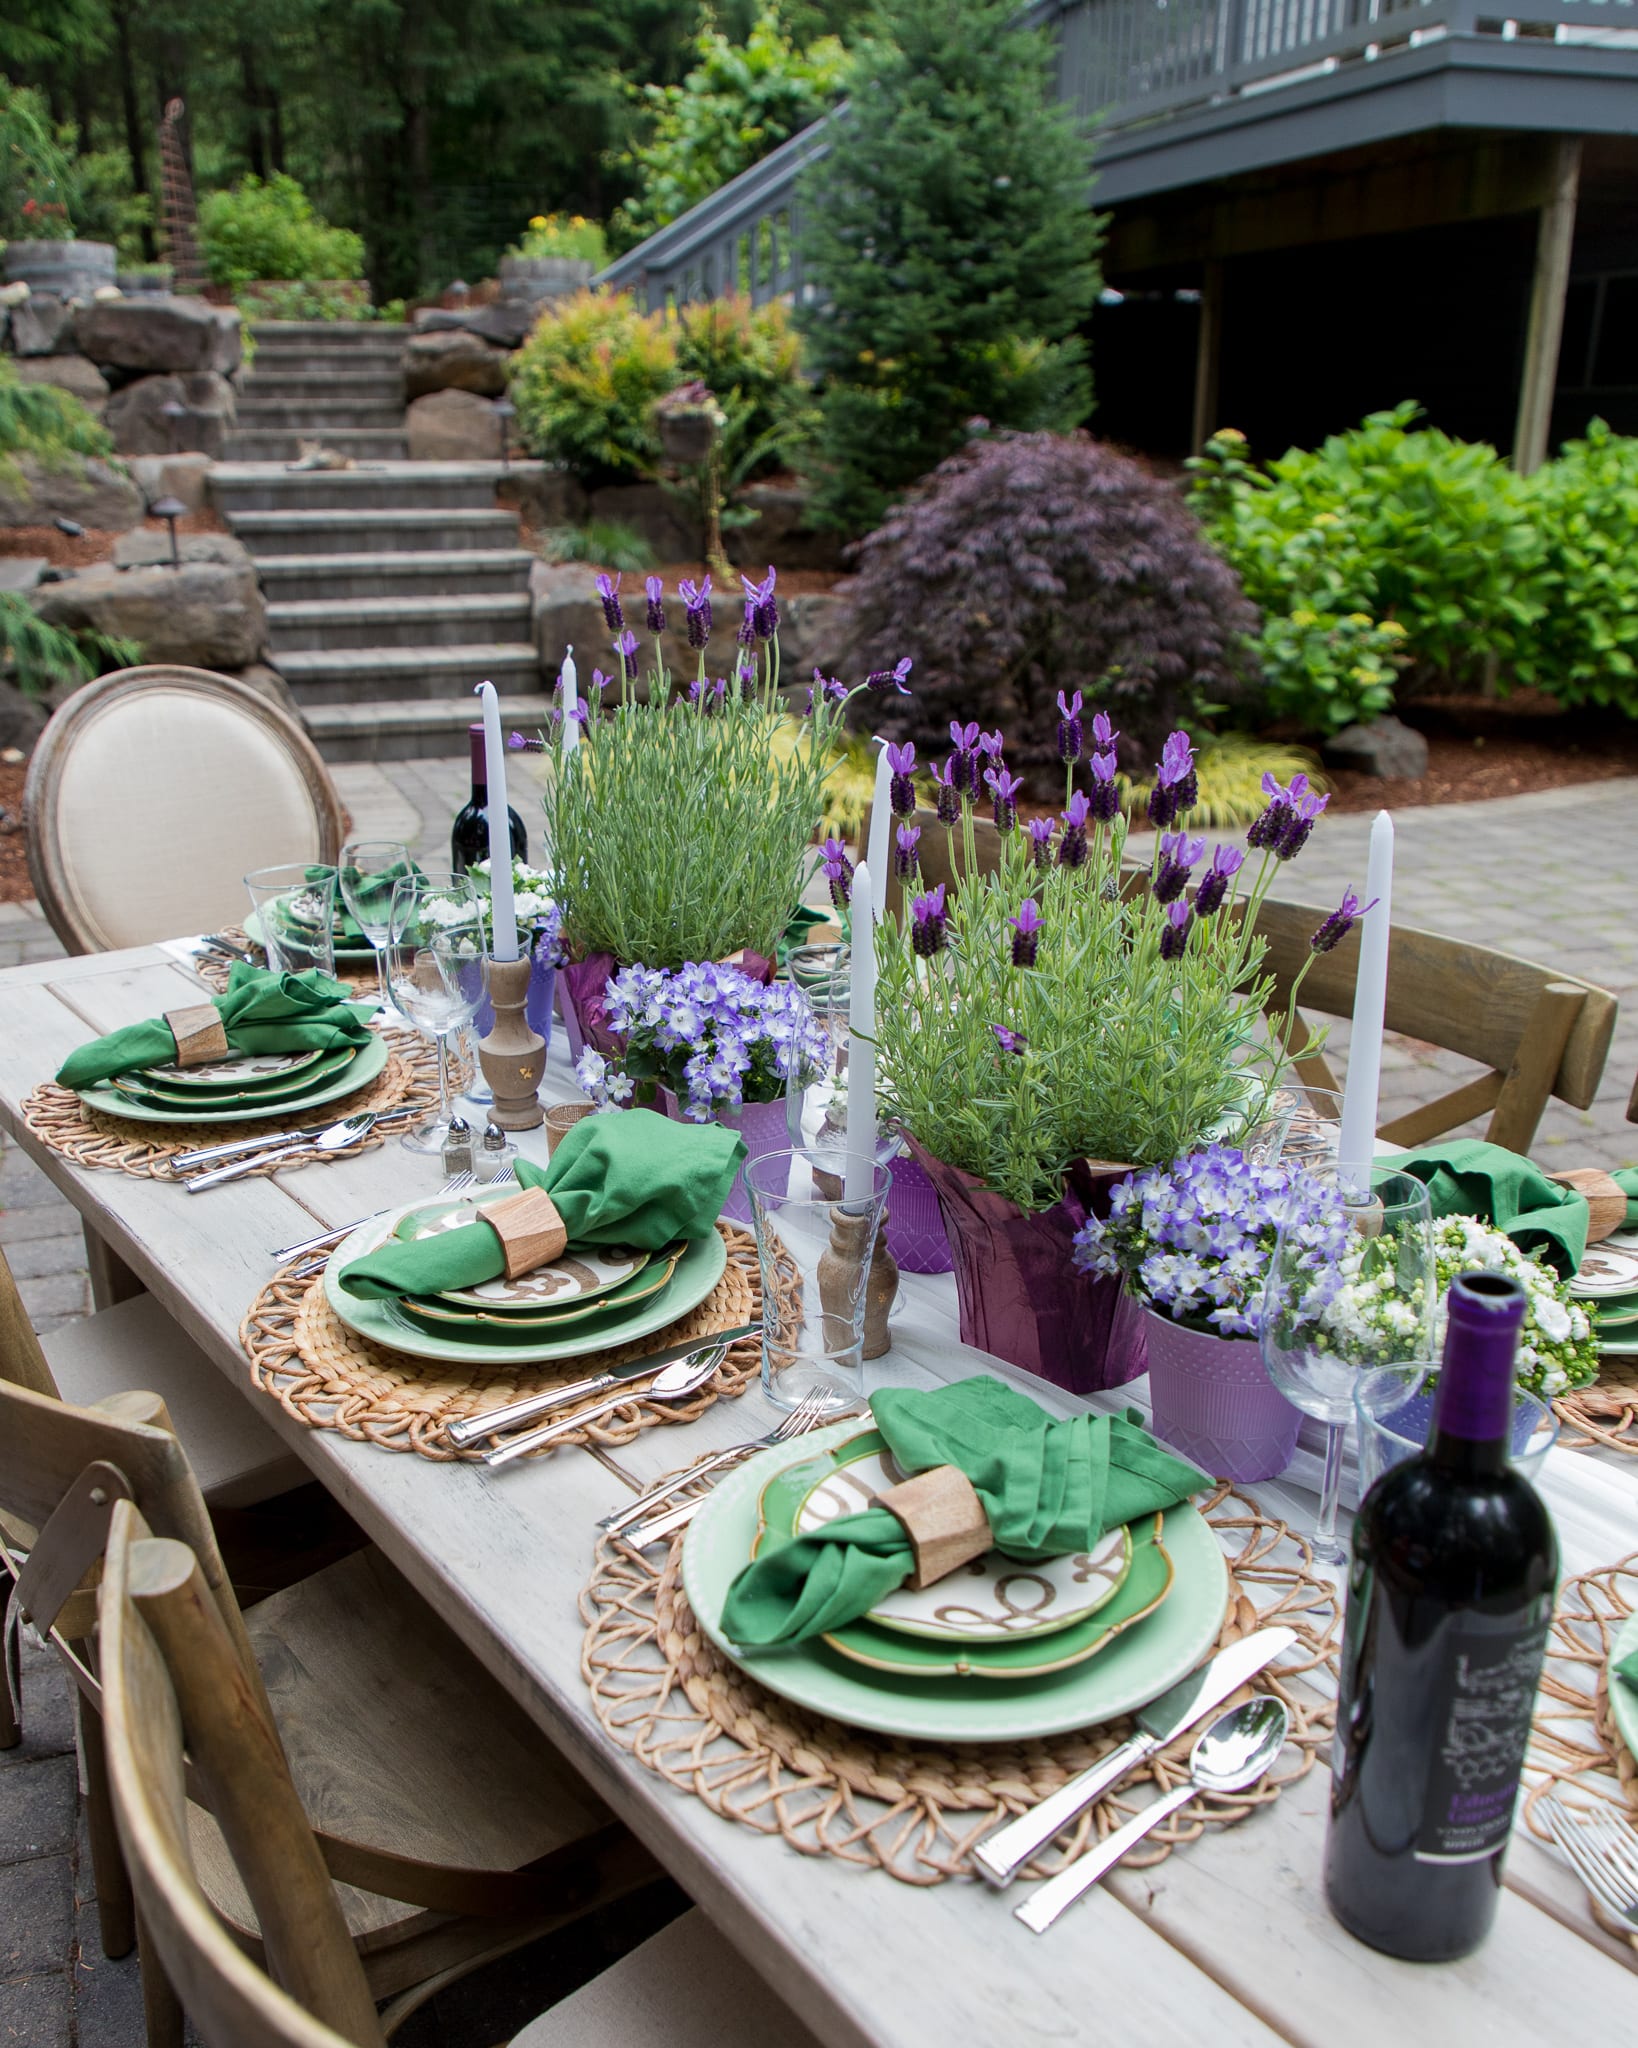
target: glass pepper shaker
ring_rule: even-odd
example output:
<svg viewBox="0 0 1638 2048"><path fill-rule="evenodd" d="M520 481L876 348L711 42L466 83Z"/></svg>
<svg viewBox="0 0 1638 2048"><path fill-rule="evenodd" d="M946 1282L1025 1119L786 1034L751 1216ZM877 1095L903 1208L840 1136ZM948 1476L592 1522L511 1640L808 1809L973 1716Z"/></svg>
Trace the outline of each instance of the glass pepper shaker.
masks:
<svg viewBox="0 0 1638 2048"><path fill-rule="evenodd" d="M509 1143L504 1132L491 1120L483 1133L476 1156L476 1171L478 1182L487 1184L506 1178L512 1171L517 1149Z"/></svg>
<svg viewBox="0 0 1638 2048"><path fill-rule="evenodd" d="M442 1147L442 1163L446 1178L464 1174L469 1176L474 1174L476 1165L473 1135L470 1125L457 1114L450 1120Z"/></svg>

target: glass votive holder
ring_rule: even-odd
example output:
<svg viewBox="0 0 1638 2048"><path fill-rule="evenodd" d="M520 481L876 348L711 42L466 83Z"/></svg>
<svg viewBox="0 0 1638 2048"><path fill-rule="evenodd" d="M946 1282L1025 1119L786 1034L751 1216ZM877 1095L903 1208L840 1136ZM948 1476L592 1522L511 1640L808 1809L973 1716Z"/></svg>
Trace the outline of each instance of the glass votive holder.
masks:
<svg viewBox="0 0 1638 2048"><path fill-rule="evenodd" d="M1386 1471L1425 1450L1431 1433L1436 1396L1435 1365L1418 1368L1387 1366L1360 1373L1355 1392L1362 1496ZM1509 1461L1532 1485L1539 1482L1542 1465L1559 1437L1559 1425L1550 1404L1533 1393L1516 1388L1509 1447ZM1418 1369L1429 1375L1413 1392L1406 1392L1407 1374Z"/></svg>
<svg viewBox="0 0 1638 2048"><path fill-rule="evenodd" d="M551 1104L545 1111L544 1123L549 1157L553 1154L570 1129L584 1117L594 1113L594 1105L588 1102Z"/></svg>
<svg viewBox="0 0 1638 2048"><path fill-rule="evenodd" d="M243 877L271 969L282 973L315 969L327 975L334 975L334 924L337 895L337 870L332 866L295 863L262 868Z"/></svg>
<svg viewBox="0 0 1638 2048"><path fill-rule="evenodd" d="M839 1150L795 1148L763 1155L745 1168L762 1283L762 1385L771 1402L792 1410L817 1393L837 1411L858 1405L864 1398L862 1351L867 1279L893 1176L878 1162L855 1174L851 1193L847 1192L848 1160Z"/></svg>
<svg viewBox="0 0 1638 2048"><path fill-rule="evenodd" d="M1335 1172L1340 1134L1342 1098L1338 1092L1292 1082L1278 1090L1266 1106L1262 1120L1239 1138L1240 1147L1254 1163L1266 1165L1283 1164L1321 1175Z"/></svg>

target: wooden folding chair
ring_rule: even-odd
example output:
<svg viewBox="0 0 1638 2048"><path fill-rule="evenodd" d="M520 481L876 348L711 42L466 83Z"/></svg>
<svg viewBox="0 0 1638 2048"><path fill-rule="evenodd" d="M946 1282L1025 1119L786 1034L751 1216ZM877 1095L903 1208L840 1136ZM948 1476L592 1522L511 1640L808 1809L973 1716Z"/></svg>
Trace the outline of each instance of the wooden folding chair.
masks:
<svg viewBox="0 0 1638 2048"><path fill-rule="evenodd" d="M1489 1111L1488 1141L1520 1153L1528 1152L1549 1097L1585 1110L1595 1097L1608 1054L1618 1008L1616 997L1594 984L1494 950L1395 924L1390 936L1385 1028L1469 1058L1488 1070L1474 1080L1379 1126L1379 1137L1408 1148L1426 1143ZM1338 1018L1352 1015L1359 951L1359 927L1331 951L1314 956L1309 943L1328 910L1270 898L1261 907L1256 930L1269 942L1263 968L1276 979L1270 1022L1282 1031L1293 983L1306 962L1313 961L1301 991L1302 1008ZM1300 1078L1314 1087L1336 1089L1337 1081L1321 1053L1304 1054L1314 1034L1299 1011L1287 1038Z"/></svg>

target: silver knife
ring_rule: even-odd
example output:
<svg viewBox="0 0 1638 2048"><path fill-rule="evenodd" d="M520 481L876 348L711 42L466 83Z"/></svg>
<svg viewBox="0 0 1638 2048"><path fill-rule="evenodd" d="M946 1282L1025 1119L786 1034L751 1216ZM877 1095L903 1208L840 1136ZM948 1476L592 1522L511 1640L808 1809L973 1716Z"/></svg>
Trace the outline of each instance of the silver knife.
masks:
<svg viewBox="0 0 1638 2048"><path fill-rule="evenodd" d="M996 1830L973 1850L973 1861L980 1875L994 1888L1005 1888L1028 1861L1118 1781L1198 1721L1298 1640L1294 1629L1282 1626L1264 1629L1228 1647L1136 1715L1138 1733L1027 1812Z"/></svg>
<svg viewBox="0 0 1638 2048"><path fill-rule="evenodd" d="M170 1164L184 1173L238 1153L255 1151L278 1145L301 1142L318 1136L336 1120L333 1116L328 1122L288 1132L266 1132L256 1137L209 1146L175 1156ZM377 1126L417 1112L414 1107L402 1107L376 1112L374 1121Z"/></svg>
<svg viewBox="0 0 1638 2048"><path fill-rule="evenodd" d="M481 1438L493 1436L554 1407L651 1375L664 1365L704 1349L725 1346L761 1331L760 1320L727 1330L694 1337L604 1373L517 1401L507 1406L447 1424L446 1436L461 1448Z"/></svg>

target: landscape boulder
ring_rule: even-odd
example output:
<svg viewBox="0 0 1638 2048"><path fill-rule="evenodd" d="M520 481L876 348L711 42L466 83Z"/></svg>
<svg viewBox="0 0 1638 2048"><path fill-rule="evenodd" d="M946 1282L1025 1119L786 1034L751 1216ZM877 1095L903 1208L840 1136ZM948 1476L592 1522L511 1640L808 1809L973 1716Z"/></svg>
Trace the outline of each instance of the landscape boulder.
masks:
<svg viewBox="0 0 1638 2048"><path fill-rule="evenodd" d="M49 718L51 707L48 701L25 693L14 684L0 679L0 750L16 750L25 755L31 753Z"/></svg>
<svg viewBox="0 0 1638 2048"><path fill-rule="evenodd" d="M232 385L220 373L205 371L145 376L117 391L108 402L105 419L119 452L130 455L164 455L189 449L220 460L236 421L236 398ZM178 402L185 410L174 421L164 415L163 407Z"/></svg>
<svg viewBox="0 0 1638 2048"><path fill-rule="evenodd" d="M657 483L608 485L592 492L590 503L591 518L629 526L651 549L660 562L693 561L703 554L705 541L703 523L690 496L669 490Z"/></svg>
<svg viewBox="0 0 1638 2048"><path fill-rule="evenodd" d="M32 455L22 454L12 458L15 468L10 476L0 472L0 526L43 526L62 516L88 528L122 531L135 525L143 515L141 493L122 467L93 458L67 457L61 467L48 467Z"/></svg>
<svg viewBox="0 0 1638 2048"><path fill-rule="evenodd" d="M135 372L213 372L224 376L237 367L243 353L238 315L235 309L215 308L199 300L169 297L142 297L99 301L79 307L74 320L78 350L104 369Z"/></svg>
<svg viewBox="0 0 1638 2048"><path fill-rule="evenodd" d="M508 384L509 353L464 330L435 331L413 335L403 350L406 397L413 399L441 390L457 389L492 398L502 396Z"/></svg>
<svg viewBox="0 0 1638 2048"><path fill-rule="evenodd" d="M188 452L175 455L134 457L128 465L148 507L166 497L173 497L182 502L190 514L205 511L209 503L208 478L214 462L207 453Z"/></svg>
<svg viewBox="0 0 1638 2048"><path fill-rule="evenodd" d="M501 452L501 426L492 401L465 390L445 389L414 399L406 410L408 458L415 461L498 460Z"/></svg>
<svg viewBox="0 0 1638 2048"><path fill-rule="evenodd" d="M1353 724L1324 743L1321 754L1328 766L1357 770L1373 777L1418 780L1427 774L1429 759L1428 741L1422 734L1392 716L1383 716L1367 723Z"/></svg>
<svg viewBox="0 0 1638 2048"><path fill-rule="evenodd" d="M145 556L151 547L159 560L122 569L116 562L97 564L55 584L43 585L31 595L37 612L49 623L66 628L92 628L108 636L129 638L142 646L144 662L172 662L210 669L240 670L260 661L268 638L266 612L253 564L245 550L226 535L185 536L180 540L181 568L170 568L168 536L154 532L128 538L124 551Z"/></svg>
<svg viewBox="0 0 1638 2048"><path fill-rule="evenodd" d="M35 292L11 311L9 336L11 349L20 357L50 356L73 348L74 311L70 305L54 294Z"/></svg>
<svg viewBox="0 0 1638 2048"><path fill-rule="evenodd" d="M281 675L265 662L256 662L236 671L224 671L253 690L266 701L289 716L299 725L303 723L299 707L289 686Z"/></svg>
<svg viewBox="0 0 1638 2048"><path fill-rule="evenodd" d="M581 524L587 516L589 501L583 488L567 470L551 465L530 461L515 464L496 478L497 504L516 509L525 524L539 532Z"/></svg>
<svg viewBox="0 0 1638 2048"><path fill-rule="evenodd" d="M539 307L520 301L500 300L493 304L466 310L424 309L415 316L417 333L468 331L495 345L511 350L518 348L527 337L539 317Z"/></svg>
<svg viewBox="0 0 1638 2048"><path fill-rule="evenodd" d="M781 673L787 685L807 685L816 666L827 675L838 674L847 664L853 639L853 623L847 595L838 591L782 596L779 602ZM862 678L848 674L842 678L850 685Z"/></svg>
<svg viewBox="0 0 1638 2048"><path fill-rule="evenodd" d="M50 385L67 392L79 400L98 418L103 418L109 395L109 384L98 369L85 356L74 354L19 357L13 365L23 383Z"/></svg>
<svg viewBox="0 0 1638 2048"><path fill-rule="evenodd" d="M840 570L843 535L815 528L807 522L811 495L805 483L788 479L752 482L736 493L736 503L756 515L750 523L730 529L725 535L725 546L732 561L753 568L775 559L782 568L794 570Z"/></svg>

